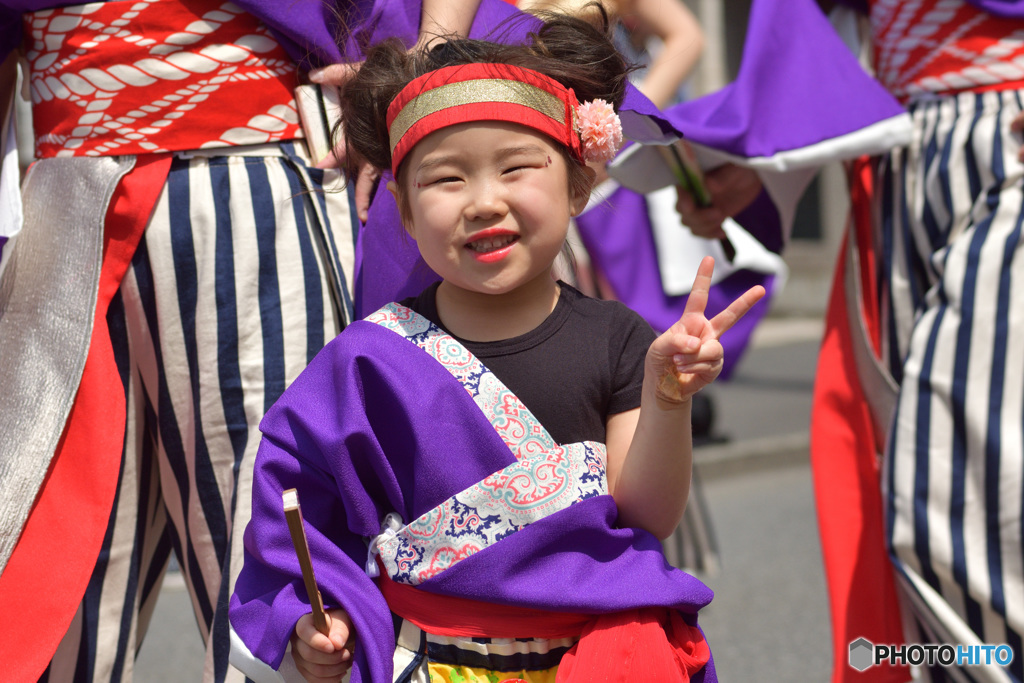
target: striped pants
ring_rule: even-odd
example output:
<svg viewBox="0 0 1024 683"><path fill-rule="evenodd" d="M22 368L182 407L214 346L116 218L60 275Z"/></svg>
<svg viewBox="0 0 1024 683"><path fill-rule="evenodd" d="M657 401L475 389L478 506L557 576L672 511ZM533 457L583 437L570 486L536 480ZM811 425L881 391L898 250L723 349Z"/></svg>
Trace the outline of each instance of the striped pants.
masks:
<svg viewBox="0 0 1024 683"><path fill-rule="evenodd" d="M883 159L875 185L881 265L880 300L883 325L883 359L901 388L882 470L888 542L899 584L907 597L913 631L910 641L958 644L1009 644L1015 655L1010 667L939 669L930 672L933 680L1024 681L1024 528L1024 238L1024 167L1017 159L1022 139L1009 131L1010 121L1021 112L1024 92L1010 91L961 95L918 103L910 107L916 130L914 144Z"/></svg>
<svg viewBox="0 0 1024 683"><path fill-rule="evenodd" d="M350 315L355 221L348 193L336 174L311 169L287 142L254 156L198 156L176 159L132 263L106 318L127 400L127 425L117 498L99 560L77 614L43 679L53 681L128 681L173 551L189 590L201 636L207 644L204 681L243 680L228 664L228 599L242 561L242 533L249 518L252 465L259 441L258 424L264 413L324 344L342 329Z"/></svg>

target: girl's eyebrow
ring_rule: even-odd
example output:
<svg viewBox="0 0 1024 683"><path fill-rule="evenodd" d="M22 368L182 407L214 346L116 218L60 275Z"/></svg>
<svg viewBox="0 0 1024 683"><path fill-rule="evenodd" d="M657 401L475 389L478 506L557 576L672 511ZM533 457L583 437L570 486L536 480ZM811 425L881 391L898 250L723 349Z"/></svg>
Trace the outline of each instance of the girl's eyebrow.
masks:
<svg viewBox="0 0 1024 683"><path fill-rule="evenodd" d="M499 159L503 159L520 154L536 153L545 154L544 150L539 145L520 145L522 146L508 147L503 149L498 152Z"/></svg>
<svg viewBox="0 0 1024 683"><path fill-rule="evenodd" d="M538 145L529 144L503 148L497 151L496 157L500 161L522 154L528 154L532 153L545 154L545 151ZM452 164L453 165L458 163L460 156L455 154L448 154L426 159L420 164L417 170L420 171L429 170L436 167Z"/></svg>
<svg viewBox="0 0 1024 683"><path fill-rule="evenodd" d="M423 160L417 169L417 171L429 170L433 168L456 163L458 156L456 155L445 155Z"/></svg>

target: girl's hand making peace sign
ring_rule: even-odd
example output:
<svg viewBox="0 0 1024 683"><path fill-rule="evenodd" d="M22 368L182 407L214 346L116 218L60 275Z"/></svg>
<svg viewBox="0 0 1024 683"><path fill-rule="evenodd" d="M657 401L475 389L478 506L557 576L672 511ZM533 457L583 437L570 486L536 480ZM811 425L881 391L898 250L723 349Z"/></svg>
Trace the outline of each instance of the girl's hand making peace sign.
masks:
<svg viewBox="0 0 1024 683"><path fill-rule="evenodd" d="M655 394L660 407L670 409L686 402L698 391L715 380L722 370L724 357L723 348L719 341L722 334L729 329L765 295L765 289L760 286L752 287L711 320L707 319L705 313L714 267L714 259L707 255L700 264L682 316L672 327L655 340L648 351L645 370L649 378L655 379Z"/></svg>

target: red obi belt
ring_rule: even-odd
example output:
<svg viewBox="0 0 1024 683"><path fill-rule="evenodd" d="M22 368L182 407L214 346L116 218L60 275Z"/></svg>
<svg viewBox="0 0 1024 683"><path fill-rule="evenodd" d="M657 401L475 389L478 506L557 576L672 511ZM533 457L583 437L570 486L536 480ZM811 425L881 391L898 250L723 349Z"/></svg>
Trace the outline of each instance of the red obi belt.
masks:
<svg viewBox="0 0 1024 683"><path fill-rule="evenodd" d="M293 95L297 82L296 65L260 20L230 4L173 0L151 3L120 0L44 10L24 15L25 50L29 61L36 157L127 155L269 143L302 137Z"/></svg>
<svg viewBox="0 0 1024 683"><path fill-rule="evenodd" d="M870 18L876 76L893 94L904 101L926 94L951 94L962 91L979 91L1024 88L1024 22L994 16L966 2L949 3L936 0L920 0L912 3L887 0L870 0Z"/></svg>
<svg viewBox="0 0 1024 683"><path fill-rule="evenodd" d="M562 657L556 677L556 683L587 683L598 680L608 683L633 683L637 681L658 681L662 683L686 683L710 661L710 650L701 630L687 623L678 611L659 607L638 608L612 614L598 615L569 614L487 603L430 593L408 585L393 582L382 567L379 586L391 610L426 632L445 636L503 638L579 638L578 642Z"/></svg>

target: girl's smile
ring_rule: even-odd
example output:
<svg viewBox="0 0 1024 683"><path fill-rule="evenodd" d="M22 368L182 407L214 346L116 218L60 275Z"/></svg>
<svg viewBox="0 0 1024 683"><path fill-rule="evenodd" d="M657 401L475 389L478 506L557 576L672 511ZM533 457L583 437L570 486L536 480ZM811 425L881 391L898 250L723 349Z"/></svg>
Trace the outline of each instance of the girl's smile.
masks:
<svg viewBox="0 0 1024 683"><path fill-rule="evenodd" d="M487 229L475 234L467 244L466 248L474 252L477 260L483 263L495 263L506 257L511 251L515 243L519 240L519 236L513 232L499 228L497 229Z"/></svg>

